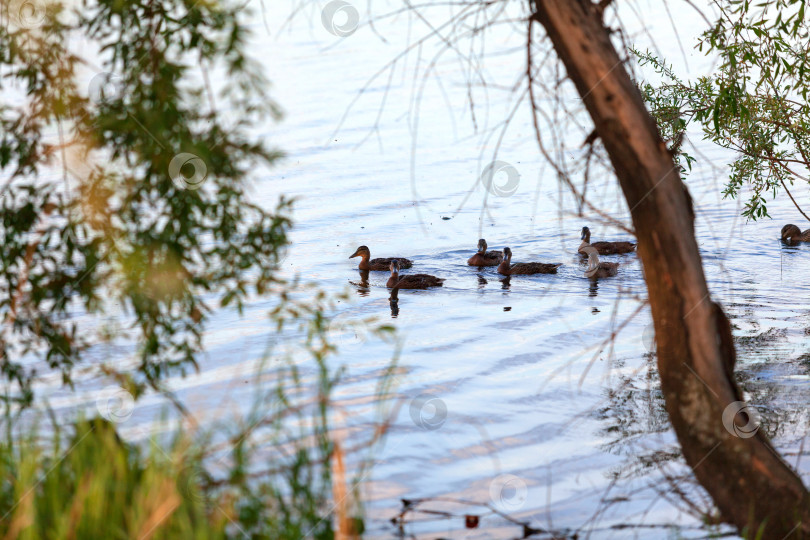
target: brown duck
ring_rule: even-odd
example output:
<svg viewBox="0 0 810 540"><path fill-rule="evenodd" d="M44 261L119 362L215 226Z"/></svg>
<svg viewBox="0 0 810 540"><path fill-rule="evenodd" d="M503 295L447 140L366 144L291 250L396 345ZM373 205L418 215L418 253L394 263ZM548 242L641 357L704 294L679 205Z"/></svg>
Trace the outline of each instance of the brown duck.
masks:
<svg viewBox="0 0 810 540"><path fill-rule="evenodd" d="M360 270L367 270L384 271L388 270L392 261L398 261L402 269L407 269L412 267L412 261L405 258L380 258L370 259L370 251L368 247L363 245L357 248L357 250L348 258L361 257L361 260L358 266Z"/></svg>
<svg viewBox="0 0 810 540"><path fill-rule="evenodd" d="M504 259L498 267L497 272L503 275L529 275L542 273L545 274L557 274L557 268L561 266L560 262L555 264L534 262L530 263L517 263L511 266L511 261L512 253L510 247L504 249Z"/></svg>
<svg viewBox="0 0 810 540"><path fill-rule="evenodd" d="M634 243L626 241L611 242L605 241L590 243L590 231L587 226L582 228L581 235L582 242L578 248L578 252L584 255L588 255L584 249L590 246L596 249L598 254L605 255L630 253L634 251L636 246Z"/></svg>
<svg viewBox="0 0 810 540"><path fill-rule="evenodd" d="M485 239L479 239L478 244L478 252L468 259L467 264L470 266L477 266L481 267L486 266L496 266L502 262L503 258L503 253L500 251L487 251L487 244Z"/></svg>
<svg viewBox="0 0 810 540"><path fill-rule="evenodd" d="M431 287L441 287L443 283L444 279L438 278L434 276L425 274L415 274L399 276L400 265L397 260L392 260L389 265L391 274L387 282L387 288L404 289L425 289Z"/></svg>
<svg viewBox="0 0 810 540"><path fill-rule="evenodd" d="M781 231L781 237L782 241L788 244L793 245L803 242L810 242L810 229L806 231L802 232L797 225L789 224L783 227Z"/></svg>
<svg viewBox="0 0 810 540"><path fill-rule="evenodd" d="M598 252L596 248L589 246L584 248L584 252L588 255L588 266L585 272L585 277L593 279L611 277L617 275L619 264L610 262L599 262Z"/></svg>

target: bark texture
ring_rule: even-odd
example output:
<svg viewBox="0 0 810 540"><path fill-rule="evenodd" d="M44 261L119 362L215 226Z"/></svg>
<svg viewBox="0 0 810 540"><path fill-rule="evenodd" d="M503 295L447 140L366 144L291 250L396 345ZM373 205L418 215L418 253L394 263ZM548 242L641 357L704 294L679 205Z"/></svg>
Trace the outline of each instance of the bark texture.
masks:
<svg viewBox="0 0 810 540"><path fill-rule="evenodd" d="M691 199L680 179L676 165L642 99L619 58L601 18L603 6L584 0L532 0L534 19L543 25L590 115L608 153L631 212L648 289L657 342L658 363L667 410L686 458L699 482L710 493L725 519L749 538L763 530L763 538L797 538L810 536L810 498L800 479L780 457L760 429L750 438L742 426L749 421L744 412L732 416L738 428L726 429L722 416L743 406L741 394L733 379L735 354L730 325L721 308L711 301L694 233Z"/></svg>

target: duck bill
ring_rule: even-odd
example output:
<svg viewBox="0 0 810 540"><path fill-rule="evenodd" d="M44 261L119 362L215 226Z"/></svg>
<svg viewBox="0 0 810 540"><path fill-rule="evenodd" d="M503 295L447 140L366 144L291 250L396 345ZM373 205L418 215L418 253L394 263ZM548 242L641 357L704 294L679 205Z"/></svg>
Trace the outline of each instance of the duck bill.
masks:
<svg viewBox="0 0 810 540"><path fill-rule="evenodd" d="M360 252L358 248L351 256L347 257L349 258L353 258L359 256L360 256Z"/></svg>

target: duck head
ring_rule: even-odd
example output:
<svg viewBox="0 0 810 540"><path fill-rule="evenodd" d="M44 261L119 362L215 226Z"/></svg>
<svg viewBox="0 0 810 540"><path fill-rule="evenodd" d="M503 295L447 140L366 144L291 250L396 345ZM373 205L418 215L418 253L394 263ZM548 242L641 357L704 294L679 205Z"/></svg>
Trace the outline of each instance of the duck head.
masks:
<svg viewBox="0 0 810 540"><path fill-rule="evenodd" d="M511 259L512 253L510 248L509 247L505 247L503 251L504 255L504 261L510 261Z"/></svg>
<svg viewBox="0 0 810 540"><path fill-rule="evenodd" d="M366 260L370 258L370 251L368 247L364 245L362 245L356 249L356 251L348 258L360 257Z"/></svg>
<svg viewBox="0 0 810 540"><path fill-rule="evenodd" d="M389 266L392 274L393 275L399 274L398 273L400 269L400 264L398 260L392 260Z"/></svg>
<svg viewBox="0 0 810 540"><path fill-rule="evenodd" d="M487 249L487 243L485 239L481 238L478 242L478 252L481 253L485 253Z"/></svg>
<svg viewBox="0 0 810 540"><path fill-rule="evenodd" d="M581 233L581 239L586 243L590 243L590 237L591 233L588 227L586 226L582 228Z"/></svg>
<svg viewBox="0 0 810 540"><path fill-rule="evenodd" d="M781 239L784 241L789 241L792 237L797 236L795 237L801 236L801 230L797 226L792 224L788 224L783 227L781 231Z"/></svg>

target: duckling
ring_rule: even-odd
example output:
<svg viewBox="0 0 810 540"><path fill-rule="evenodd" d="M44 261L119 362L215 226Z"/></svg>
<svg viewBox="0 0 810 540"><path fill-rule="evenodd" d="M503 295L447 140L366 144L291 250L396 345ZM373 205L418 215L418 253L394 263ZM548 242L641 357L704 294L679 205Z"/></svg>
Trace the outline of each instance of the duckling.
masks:
<svg viewBox="0 0 810 540"><path fill-rule="evenodd" d="M529 275L541 273L548 274L557 273L557 268L562 265L559 263L539 263L535 262L529 263L517 263L511 266L511 261L512 253L510 248L506 247L503 252L505 257L498 267L497 272L503 275Z"/></svg>
<svg viewBox="0 0 810 540"><path fill-rule="evenodd" d="M407 269L412 267L412 261L405 258L377 258L369 260L370 258L370 249L366 246L362 245L348 258L361 257L361 260L358 266L360 270L368 270L383 271L388 270L391 262L397 260L400 264L400 268Z"/></svg>
<svg viewBox="0 0 810 540"><path fill-rule="evenodd" d="M497 266L503 259L503 253L500 251L487 251L487 243L483 238L478 240L478 252L468 259L467 264L470 266L477 266L481 267L486 266Z"/></svg>
<svg viewBox="0 0 810 540"><path fill-rule="evenodd" d="M584 250L589 246L594 248L602 255L632 253L635 249L635 244L631 242L625 241L612 242L604 241L590 243L590 231L587 226L582 228L581 235L582 242L578 249L579 254L588 254Z"/></svg>
<svg viewBox="0 0 810 540"><path fill-rule="evenodd" d="M400 263L396 260L392 260L389 265L391 274L387 282L387 288L404 289L425 289L431 287L441 287L443 283L444 279L438 278L434 276L425 274L417 274L407 275L399 277Z"/></svg>
<svg viewBox="0 0 810 540"><path fill-rule="evenodd" d="M790 245L794 245L803 242L810 242L810 230L802 232L796 225L788 224L783 227L781 231L781 237L782 241Z"/></svg>
<svg viewBox="0 0 810 540"><path fill-rule="evenodd" d="M600 262L597 249L590 246L584 247L584 251L588 256L588 266L585 272L585 277L590 278L603 278L615 276L617 275L619 264L610 262Z"/></svg>

